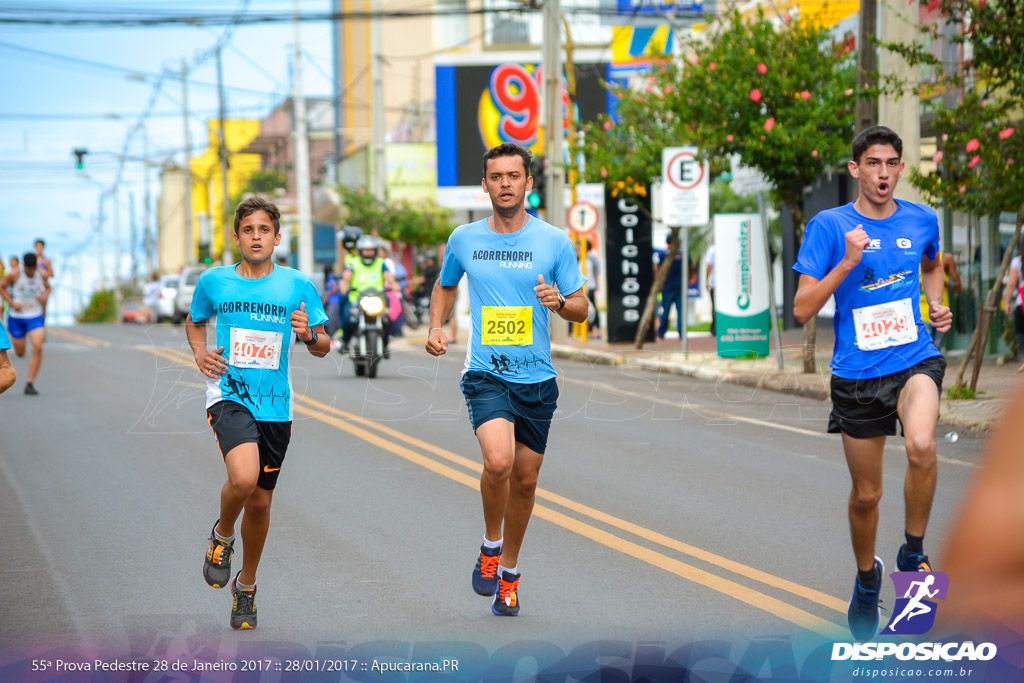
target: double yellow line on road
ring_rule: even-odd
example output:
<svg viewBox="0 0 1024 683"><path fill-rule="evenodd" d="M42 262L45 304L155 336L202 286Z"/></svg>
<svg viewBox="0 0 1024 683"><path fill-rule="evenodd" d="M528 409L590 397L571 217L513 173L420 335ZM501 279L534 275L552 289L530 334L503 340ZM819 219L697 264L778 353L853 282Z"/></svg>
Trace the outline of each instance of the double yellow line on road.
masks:
<svg viewBox="0 0 1024 683"><path fill-rule="evenodd" d="M538 503L534 509L534 515L598 543L733 598L830 639L849 638L848 632L830 621L752 588L701 569ZM482 464L377 422L339 409L302 394L295 394L294 411L337 428L421 467L478 491ZM579 515L678 553L720 568L772 588L783 591L826 608L845 614L847 603L829 595L720 556L611 515L538 487L536 497ZM157 356L188 367L194 367L194 360L186 353L153 346L150 350ZM457 469L424 454L429 454L461 468Z"/></svg>

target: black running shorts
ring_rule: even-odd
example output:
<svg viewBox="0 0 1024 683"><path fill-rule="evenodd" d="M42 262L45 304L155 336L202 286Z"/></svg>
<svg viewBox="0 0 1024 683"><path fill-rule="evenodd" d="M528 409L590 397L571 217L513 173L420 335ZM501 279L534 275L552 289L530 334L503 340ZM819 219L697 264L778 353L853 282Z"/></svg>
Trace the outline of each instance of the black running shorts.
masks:
<svg viewBox="0 0 1024 683"><path fill-rule="evenodd" d="M901 372L874 378L854 380L831 376L831 395L833 406L828 425L828 433L844 433L854 438L862 439L895 435L898 418L897 406L900 392L911 376L924 373L936 383L941 397L946 361L942 354L927 359ZM903 431L901 422L900 429L901 436Z"/></svg>
<svg viewBox="0 0 1024 683"><path fill-rule="evenodd" d="M260 471L257 483L262 489L271 490L275 488L290 440L292 422L281 422L257 421L246 407L234 401L222 400L207 409L209 422L213 430L223 457L237 446L246 443L258 443Z"/></svg>
<svg viewBox="0 0 1024 683"><path fill-rule="evenodd" d="M549 429L559 393L556 380L552 378L541 382L527 384L508 382L489 372L471 371L463 375L460 385L467 402L470 420L475 431L484 423L496 418L502 418L514 423L515 441L542 455L545 451Z"/></svg>

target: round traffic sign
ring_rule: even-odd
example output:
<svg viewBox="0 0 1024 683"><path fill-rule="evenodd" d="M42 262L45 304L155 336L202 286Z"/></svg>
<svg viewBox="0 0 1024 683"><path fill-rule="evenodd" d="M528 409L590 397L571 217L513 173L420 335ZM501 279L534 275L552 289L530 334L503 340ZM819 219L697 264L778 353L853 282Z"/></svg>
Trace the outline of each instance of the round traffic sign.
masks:
<svg viewBox="0 0 1024 683"><path fill-rule="evenodd" d="M698 186L704 178L704 164L691 152L685 151L672 156L667 165L668 177L670 183L681 190L690 190Z"/></svg>
<svg viewBox="0 0 1024 683"><path fill-rule="evenodd" d="M590 202L582 201L574 204L568 209L568 224L571 229L578 233L589 233L597 227L599 219L599 213L597 208Z"/></svg>

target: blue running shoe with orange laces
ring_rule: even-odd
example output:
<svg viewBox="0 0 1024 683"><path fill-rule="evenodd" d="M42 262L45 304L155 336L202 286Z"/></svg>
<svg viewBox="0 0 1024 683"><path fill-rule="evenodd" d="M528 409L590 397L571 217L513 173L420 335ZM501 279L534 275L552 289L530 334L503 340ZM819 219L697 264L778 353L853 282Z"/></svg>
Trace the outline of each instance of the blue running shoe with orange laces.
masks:
<svg viewBox="0 0 1024 683"><path fill-rule="evenodd" d="M479 556L472 574L472 585L475 592L480 595L487 596L494 596L498 584L497 573L502 547L491 549L481 545Z"/></svg>
<svg viewBox="0 0 1024 683"><path fill-rule="evenodd" d="M497 592L492 603L492 613L499 616L517 616L520 610L521 604L518 597L518 587L521 574L504 571L498 579L498 585Z"/></svg>
<svg viewBox="0 0 1024 683"><path fill-rule="evenodd" d="M932 572L929 559L927 555L906 552L906 544L903 544L900 548L897 555L897 567L899 572Z"/></svg>

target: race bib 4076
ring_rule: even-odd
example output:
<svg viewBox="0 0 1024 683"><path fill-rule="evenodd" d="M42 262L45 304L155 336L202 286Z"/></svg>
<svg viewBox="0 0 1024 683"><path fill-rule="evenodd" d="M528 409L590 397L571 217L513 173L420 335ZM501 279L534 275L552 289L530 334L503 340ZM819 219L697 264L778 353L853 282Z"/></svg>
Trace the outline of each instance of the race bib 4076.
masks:
<svg viewBox="0 0 1024 683"><path fill-rule="evenodd" d="M235 367L249 369L267 369L278 370L284 335L280 332L230 328L230 349L229 364Z"/></svg>

